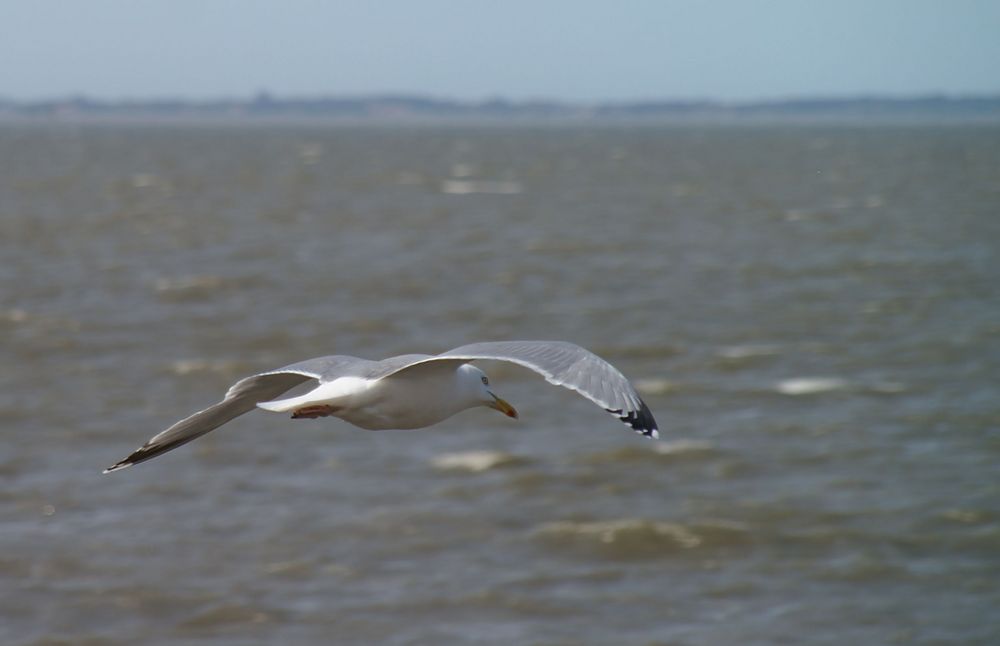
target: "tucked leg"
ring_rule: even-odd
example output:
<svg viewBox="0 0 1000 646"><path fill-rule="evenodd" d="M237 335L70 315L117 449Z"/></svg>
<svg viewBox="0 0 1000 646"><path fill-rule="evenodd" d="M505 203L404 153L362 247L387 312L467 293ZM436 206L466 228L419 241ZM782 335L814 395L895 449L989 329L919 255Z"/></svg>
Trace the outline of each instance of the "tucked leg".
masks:
<svg viewBox="0 0 1000 646"><path fill-rule="evenodd" d="M292 419L313 419L321 417L325 417L333 415L338 409L329 405L311 405L294 410L291 416Z"/></svg>

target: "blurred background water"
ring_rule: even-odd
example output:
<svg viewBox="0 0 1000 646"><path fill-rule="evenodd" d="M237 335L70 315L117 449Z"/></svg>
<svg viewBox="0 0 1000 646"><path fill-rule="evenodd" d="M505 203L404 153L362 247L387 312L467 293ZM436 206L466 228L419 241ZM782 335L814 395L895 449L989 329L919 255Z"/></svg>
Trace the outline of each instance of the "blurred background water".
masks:
<svg viewBox="0 0 1000 646"><path fill-rule="evenodd" d="M433 644L995 644L1000 637L1000 279L1000 128L993 126L676 126L670 127L6 126L0 129L0 479L0 642L7 644ZM468 341L519 338L564 339L589 347L632 376L661 423L661 442L640 439L593 405L518 368L484 364L497 390L523 414L518 422L478 409L421 432L363 432L336 420L298 421L256 412L164 457L111 476L99 472L172 422L213 402L239 377L309 357L337 353L376 358L407 352L438 352Z"/></svg>

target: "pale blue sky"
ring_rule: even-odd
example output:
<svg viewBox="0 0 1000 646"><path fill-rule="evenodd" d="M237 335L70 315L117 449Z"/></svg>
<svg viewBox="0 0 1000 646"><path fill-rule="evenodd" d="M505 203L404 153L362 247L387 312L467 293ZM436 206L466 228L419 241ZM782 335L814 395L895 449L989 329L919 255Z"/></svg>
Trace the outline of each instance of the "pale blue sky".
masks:
<svg viewBox="0 0 1000 646"><path fill-rule="evenodd" d="M359 1L283 0L0 0L0 97L25 99L82 94L103 98L247 96L264 88L278 95L333 95L400 92L473 100L496 96L590 101L711 98L729 100L825 95L1000 92L1000 0L662 0L601 2L582 0L382 0Z"/></svg>

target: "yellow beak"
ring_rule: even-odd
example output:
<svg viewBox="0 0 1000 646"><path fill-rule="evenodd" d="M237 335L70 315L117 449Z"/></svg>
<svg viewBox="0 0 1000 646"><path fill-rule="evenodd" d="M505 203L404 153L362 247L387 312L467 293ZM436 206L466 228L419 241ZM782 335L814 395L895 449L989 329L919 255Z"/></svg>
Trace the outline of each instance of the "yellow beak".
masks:
<svg viewBox="0 0 1000 646"><path fill-rule="evenodd" d="M489 394L496 400L492 403L485 404L488 406L503 413L509 417L514 418L518 418L518 414L515 408L502 398L498 397L492 393Z"/></svg>

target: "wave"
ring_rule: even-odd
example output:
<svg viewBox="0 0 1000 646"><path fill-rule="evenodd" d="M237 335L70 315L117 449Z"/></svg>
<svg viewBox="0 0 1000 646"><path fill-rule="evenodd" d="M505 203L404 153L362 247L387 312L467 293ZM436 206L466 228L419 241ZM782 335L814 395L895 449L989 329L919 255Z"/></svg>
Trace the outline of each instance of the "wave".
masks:
<svg viewBox="0 0 1000 646"><path fill-rule="evenodd" d="M562 549L576 549L614 559L666 557L693 550L708 550L745 545L751 540L751 532L748 526L739 522L727 520L704 520L687 523L680 523L637 518L582 522L572 521L561 521L546 523L535 529L533 536L542 543Z"/></svg>
<svg viewBox="0 0 1000 646"><path fill-rule="evenodd" d="M528 462L527 458L501 451L478 450L462 452L444 453L434 457L431 461L431 465L436 469L446 471L460 471L476 473L494 469L524 464Z"/></svg>
<svg viewBox="0 0 1000 646"><path fill-rule="evenodd" d="M685 439L677 439L646 443L641 446L630 445L593 453L582 457L581 462L588 464L595 464L629 462L655 461L702 460L720 456L723 452L710 442L706 441Z"/></svg>
<svg viewBox="0 0 1000 646"><path fill-rule="evenodd" d="M467 180L451 179L441 182L441 192L447 194L463 195L474 194L521 194L522 186L519 182L507 180Z"/></svg>
<svg viewBox="0 0 1000 646"><path fill-rule="evenodd" d="M194 275L170 278L160 278L156 280L154 287L157 294L167 300L195 300L209 297L213 293L226 287L226 281L222 277L213 275Z"/></svg>
<svg viewBox="0 0 1000 646"><path fill-rule="evenodd" d="M776 383L774 387L775 391L781 394L790 396L809 395L847 390L851 384L847 380L835 377L802 377L782 380Z"/></svg>
<svg viewBox="0 0 1000 646"><path fill-rule="evenodd" d="M800 377L786 379L776 382L773 386L774 391L780 394L790 396L800 396L817 395L838 392L848 392L881 395L890 395L899 394L907 391L906 385L898 382L882 381L867 383L856 382L838 377Z"/></svg>

